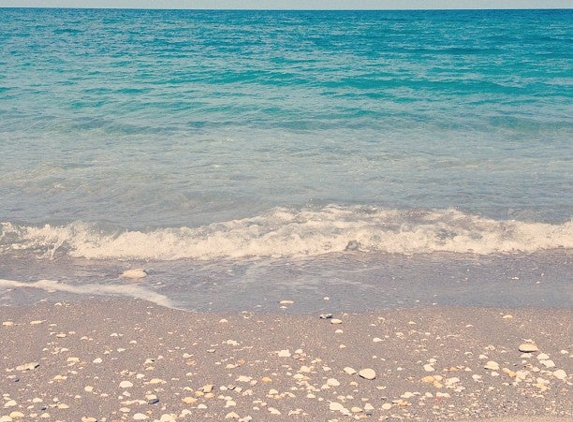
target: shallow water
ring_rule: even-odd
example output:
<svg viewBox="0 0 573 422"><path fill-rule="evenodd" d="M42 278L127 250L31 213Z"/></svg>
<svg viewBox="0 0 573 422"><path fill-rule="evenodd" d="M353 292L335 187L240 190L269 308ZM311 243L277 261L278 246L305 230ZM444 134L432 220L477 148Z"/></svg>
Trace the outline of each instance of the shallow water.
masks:
<svg viewBox="0 0 573 422"><path fill-rule="evenodd" d="M0 17L0 198L0 278L21 283L49 279L68 285L114 286L123 268L142 267L151 270L144 286L190 308L257 306L290 294L319 308L331 287L340 308L369 307L361 298L371 298L370 286L377 292L376 307L431 301L434 294L450 303L514 301L518 305L570 305L570 254L573 247L573 76L571 10L491 11L308 12L4 9ZM530 259L554 277L540 291L533 275L519 274L521 284L504 275L518 272ZM475 261L483 272L480 295L462 281L465 267ZM9 304L43 293L9 293L2 301ZM510 299L526 284L527 299ZM488 291L509 292L497 298Z"/></svg>
<svg viewBox="0 0 573 422"><path fill-rule="evenodd" d="M10 272L15 279L0 279L0 305L30 304L45 300L53 301L72 300L82 297L108 295L139 298L172 308L197 311L234 312L238 311L311 313L351 311L360 312L399 307L438 306L561 308L571 309L573 290L570 275L573 268L573 255L565 250L547 253L480 256L438 253L413 256L367 254L350 252L309 259L287 259L198 262L189 260L133 262L98 261L63 258L30 263L23 259L9 262L0 261L0 272ZM147 268L148 276L143 279L132 280L121 277L121 272L131 266ZM279 302L287 300L295 303L283 306Z"/></svg>

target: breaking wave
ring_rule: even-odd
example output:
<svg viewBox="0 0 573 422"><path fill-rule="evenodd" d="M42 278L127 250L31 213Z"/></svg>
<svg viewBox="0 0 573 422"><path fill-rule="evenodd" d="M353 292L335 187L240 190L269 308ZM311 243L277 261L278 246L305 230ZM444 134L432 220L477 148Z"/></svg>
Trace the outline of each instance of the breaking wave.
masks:
<svg viewBox="0 0 573 422"><path fill-rule="evenodd" d="M462 212L456 209L436 210L401 210L370 207L350 207L328 206L317 210L309 209L297 210L280 207L258 216L215 223L199 227L160 228L148 231L125 230L115 231L103 230L94 223L76 222L61 226L50 225L38 226L18 225L8 222L0 223L0 246L2 253L19 252L33 253L43 258L52 258L59 254L92 259L143 259L166 260L189 259L202 260L276 257L285 258L316 256L347 251L374 252L411 255L438 252L485 254L524 252L562 248L573 249L573 221L557 224L491 219Z"/></svg>

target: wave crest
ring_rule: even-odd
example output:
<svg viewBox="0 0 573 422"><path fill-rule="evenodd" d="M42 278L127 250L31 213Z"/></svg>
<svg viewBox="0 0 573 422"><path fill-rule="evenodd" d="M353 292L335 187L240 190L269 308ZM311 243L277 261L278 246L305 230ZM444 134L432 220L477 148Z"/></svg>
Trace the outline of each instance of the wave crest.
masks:
<svg viewBox="0 0 573 422"><path fill-rule="evenodd" d="M573 221L557 224L490 219L466 213L455 209L411 211L368 207L349 207L329 206L318 210L307 209L297 210L280 207L259 216L222 222L194 228L189 227L165 228L148 231L105 231L90 223L76 222L63 226L45 225L41 227L16 225L9 223L0 223L0 246L4 252L27 251L49 258L58 253L91 259L144 259L163 260L192 259L201 260L279 257L283 258L313 256L349 251L377 252L399 254L421 254L440 252L486 254L536 251L560 248L573 249Z"/></svg>

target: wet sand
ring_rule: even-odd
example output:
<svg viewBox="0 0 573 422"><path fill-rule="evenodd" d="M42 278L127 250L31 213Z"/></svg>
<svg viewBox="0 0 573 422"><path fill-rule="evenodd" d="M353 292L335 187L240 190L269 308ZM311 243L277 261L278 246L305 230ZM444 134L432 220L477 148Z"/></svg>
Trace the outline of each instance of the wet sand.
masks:
<svg viewBox="0 0 573 422"><path fill-rule="evenodd" d="M173 310L138 300L93 298L89 300L0 308L0 347L2 351L0 421L174 421L221 420L252 421L288 421L405 420L428 421L503 418L499 421L573 421L573 311L566 309L511 309L427 307L329 315L287 313L291 303L277 304L276 313L195 313ZM534 344L538 350L524 354L520 346Z"/></svg>

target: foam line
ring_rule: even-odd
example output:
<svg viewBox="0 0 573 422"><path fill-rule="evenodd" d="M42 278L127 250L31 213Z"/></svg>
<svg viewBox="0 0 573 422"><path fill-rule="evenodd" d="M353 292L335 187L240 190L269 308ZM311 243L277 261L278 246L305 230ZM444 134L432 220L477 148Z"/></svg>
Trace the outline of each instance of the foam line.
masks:
<svg viewBox="0 0 573 422"><path fill-rule="evenodd" d="M163 307L172 308L176 308L171 300L165 296L137 285L99 285L95 284L73 285L58 282L58 281L44 279L33 282L21 282L13 280L0 279L0 288L33 288L48 291L57 291L83 295L118 296L124 296L147 301Z"/></svg>
<svg viewBox="0 0 573 422"><path fill-rule="evenodd" d="M184 227L162 228L149 231L102 231L96 224L77 222L62 226L18 226L8 223L0 223L0 245L6 250L20 253L26 251L49 259L59 254L91 259L141 259L162 260L193 259L200 260L304 257L351 251L376 252L411 255L439 252L487 254L520 252L529 253L560 248L573 249L573 222L554 224L508 220L496 220L466 213L455 209L410 211L367 207L347 207L329 206L318 210L277 208L259 216L216 223L200 227Z"/></svg>

